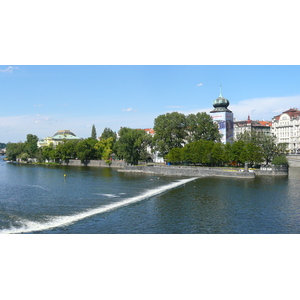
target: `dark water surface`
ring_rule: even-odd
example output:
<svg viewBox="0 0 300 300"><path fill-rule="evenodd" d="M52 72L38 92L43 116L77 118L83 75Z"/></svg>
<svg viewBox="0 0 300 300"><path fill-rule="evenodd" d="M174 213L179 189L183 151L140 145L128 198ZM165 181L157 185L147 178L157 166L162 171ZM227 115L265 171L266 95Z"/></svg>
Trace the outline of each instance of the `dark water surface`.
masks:
<svg viewBox="0 0 300 300"><path fill-rule="evenodd" d="M58 234L103 233L116 234L151 233L173 234L184 233L300 233L300 169L290 169L289 177L258 177L254 179L214 178L183 178L136 174L121 173L109 168L75 167L57 167L11 164L0 160L0 233L43 233Z"/></svg>

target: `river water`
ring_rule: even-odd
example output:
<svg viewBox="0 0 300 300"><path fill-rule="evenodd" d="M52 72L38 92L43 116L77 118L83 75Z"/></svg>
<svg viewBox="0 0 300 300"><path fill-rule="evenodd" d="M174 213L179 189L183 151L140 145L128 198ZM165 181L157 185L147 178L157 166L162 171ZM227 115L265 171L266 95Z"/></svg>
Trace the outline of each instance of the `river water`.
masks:
<svg viewBox="0 0 300 300"><path fill-rule="evenodd" d="M184 178L119 172L115 169L105 168L31 165L21 165L3 162L1 158L0 163L0 233L89 234L200 234L219 234L300 233L300 169L291 168L288 177L258 177L254 179L219 178Z"/></svg>

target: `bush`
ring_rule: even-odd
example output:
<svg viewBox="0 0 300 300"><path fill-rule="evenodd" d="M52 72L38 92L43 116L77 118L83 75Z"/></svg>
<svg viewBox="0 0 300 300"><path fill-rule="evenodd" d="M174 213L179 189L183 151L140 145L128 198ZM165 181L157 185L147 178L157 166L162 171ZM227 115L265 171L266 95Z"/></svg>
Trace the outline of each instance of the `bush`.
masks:
<svg viewBox="0 0 300 300"><path fill-rule="evenodd" d="M288 165L288 161L285 155L281 155L274 157L274 159L272 160L272 164L275 165Z"/></svg>

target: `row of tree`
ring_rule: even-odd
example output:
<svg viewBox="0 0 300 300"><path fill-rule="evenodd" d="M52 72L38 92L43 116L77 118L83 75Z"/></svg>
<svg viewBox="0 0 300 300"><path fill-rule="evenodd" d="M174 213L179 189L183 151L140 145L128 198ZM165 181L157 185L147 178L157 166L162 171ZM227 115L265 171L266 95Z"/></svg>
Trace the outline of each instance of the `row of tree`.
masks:
<svg viewBox="0 0 300 300"><path fill-rule="evenodd" d="M120 129L118 140L117 134L109 128L105 128L98 141L96 138L96 130L94 124L92 128L91 137L86 139L73 141L65 140L55 147L52 145L40 148L37 147L38 137L28 133L26 143L7 143L7 158L11 160L18 158L24 160L35 157L40 161L51 160L58 161L62 160L67 161L70 159L79 159L84 162L93 159L100 159L109 160L112 158L124 159L128 164L136 164L141 160L146 160L149 156L149 148L153 152L157 152L169 162L176 163L185 163L213 165L223 165L229 162L233 162L238 164L247 161L253 164L258 164L262 162L269 163L277 156L285 152L285 145L276 145L274 136L252 132L243 134L232 144L225 144L220 143L221 136L218 129L218 125L214 123L212 119L208 114L204 113L191 114L187 116L178 112L174 112L158 116L154 122L154 129L155 133L154 138L143 130L124 127Z"/></svg>
<svg viewBox="0 0 300 300"><path fill-rule="evenodd" d="M219 166L230 165L243 165L246 161L251 165L257 165L263 163L269 164L270 162L282 165L287 164L287 160L285 156L285 145L276 145L273 137L265 134L253 132L247 132L240 135L238 140L231 144L230 143L224 144L219 142L215 142L207 140L201 140L189 143L181 148L172 148L166 158L166 160L175 164L183 164L181 163L199 165Z"/></svg>
<svg viewBox="0 0 300 300"><path fill-rule="evenodd" d="M83 163L93 159L101 159L109 161L112 157L126 160L129 164L137 164L139 160L146 159L149 155L147 152L147 148L151 143L151 136L147 134L144 130L132 129L123 127L119 132L119 138L117 141L117 134L109 128L105 128L99 140L96 139L94 133L92 137L81 140L64 140L55 147L52 144L39 148L37 146L38 137L36 135L28 134L26 142L12 143L7 143L6 159L15 161L18 158L26 162L30 158L36 158L39 162L48 161L53 161L57 162L61 161L67 161L71 159L80 159Z"/></svg>

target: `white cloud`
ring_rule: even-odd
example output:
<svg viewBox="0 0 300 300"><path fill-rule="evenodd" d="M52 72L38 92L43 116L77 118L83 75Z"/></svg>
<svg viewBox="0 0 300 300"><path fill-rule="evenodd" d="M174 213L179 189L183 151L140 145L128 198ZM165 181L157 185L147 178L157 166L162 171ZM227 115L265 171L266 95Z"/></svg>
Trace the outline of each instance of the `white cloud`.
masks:
<svg viewBox="0 0 300 300"><path fill-rule="evenodd" d="M18 67L14 67L10 66L5 69L0 69L0 72L5 73L12 73L13 71L18 69Z"/></svg>
<svg viewBox="0 0 300 300"><path fill-rule="evenodd" d="M271 120L275 116L290 108L300 108L300 95L296 96L278 97L273 97L255 98L251 99L243 100L236 104L230 105L228 109L232 110L236 119L243 120L247 118L248 114L250 115L251 119L256 120L262 120L260 119Z"/></svg>
<svg viewBox="0 0 300 300"><path fill-rule="evenodd" d="M124 111L129 112L133 110L132 108L128 108L126 109L122 109L122 111Z"/></svg>
<svg viewBox="0 0 300 300"><path fill-rule="evenodd" d="M203 86L203 83L200 83L196 85L198 87Z"/></svg>
<svg viewBox="0 0 300 300"><path fill-rule="evenodd" d="M275 116L290 108L296 108L300 109L300 95L295 96L279 97L271 97L255 98L243 100L234 104L230 104L228 108L232 111L236 120L246 120L249 114L252 120L271 120ZM211 107L201 108L197 110L190 111L186 111L182 110L180 112L186 115L190 114L194 114L198 112L204 112L208 113L213 110L213 105L209 106Z"/></svg>

